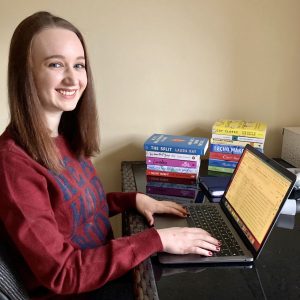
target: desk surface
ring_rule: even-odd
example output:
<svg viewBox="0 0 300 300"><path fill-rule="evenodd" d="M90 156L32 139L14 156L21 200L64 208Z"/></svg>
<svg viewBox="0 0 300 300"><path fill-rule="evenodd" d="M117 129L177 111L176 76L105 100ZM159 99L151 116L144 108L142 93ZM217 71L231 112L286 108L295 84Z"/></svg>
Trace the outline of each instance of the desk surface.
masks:
<svg viewBox="0 0 300 300"><path fill-rule="evenodd" d="M159 263L154 256L143 263L134 270L134 277L136 289L140 296L145 295L150 299L265 299L300 299L300 213L295 216L280 216L258 260L252 266L211 266L205 267L197 265L166 266ZM146 192L145 164L141 162L122 162L122 168L123 190ZM141 217L132 213L124 215L123 223L124 234L131 234L143 230L147 226Z"/></svg>

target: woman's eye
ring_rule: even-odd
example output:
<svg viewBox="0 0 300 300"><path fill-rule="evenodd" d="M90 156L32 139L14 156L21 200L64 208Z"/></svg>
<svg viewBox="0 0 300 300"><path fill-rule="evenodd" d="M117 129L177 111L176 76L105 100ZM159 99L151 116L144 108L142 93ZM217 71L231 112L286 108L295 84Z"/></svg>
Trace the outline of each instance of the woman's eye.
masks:
<svg viewBox="0 0 300 300"><path fill-rule="evenodd" d="M58 68L62 67L62 64L60 63L50 63L49 66L51 68Z"/></svg>
<svg viewBox="0 0 300 300"><path fill-rule="evenodd" d="M83 64L75 64L75 68L78 69L85 69L85 65Z"/></svg>

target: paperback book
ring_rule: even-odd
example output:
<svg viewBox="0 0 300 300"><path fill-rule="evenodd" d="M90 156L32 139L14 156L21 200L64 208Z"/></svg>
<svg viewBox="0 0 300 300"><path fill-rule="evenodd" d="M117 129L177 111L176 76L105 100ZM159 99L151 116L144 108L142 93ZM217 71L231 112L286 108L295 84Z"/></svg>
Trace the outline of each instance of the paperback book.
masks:
<svg viewBox="0 0 300 300"><path fill-rule="evenodd" d="M226 135L244 136L249 137L260 138L264 139L265 138L267 126L264 123L260 122L248 122L241 120L228 120L224 119L226 120L220 120L216 122L215 123L212 128L212 133Z"/></svg>
<svg viewBox="0 0 300 300"><path fill-rule="evenodd" d="M212 159L209 159L209 166L212 166L224 168L230 168L234 169L238 163L239 162L228 161Z"/></svg>
<svg viewBox="0 0 300 300"><path fill-rule="evenodd" d="M197 177L198 175L194 173L185 173L173 172L161 171L151 170L147 169L146 171L146 175L153 176L173 177L178 178L195 179L197 179Z"/></svg>
<svg viewBox="0 0 300 300"><path fill-rule="evenodd" d="M184 160L172 159L153 157L147 157L146 155L146 164L153 165L166 166L175 167L194 168L199 168L200 166L200 161L192 161Z"/></svg>
<svg viewBox="0 0 300 300"><path fill-rule="evenodd" d="M238 141L251 142L264 143L265 139L266 138L261 138L249 137L233 135L218 134L212 133L212 138L221 139L231 141Z"/></svg>
<svg viewBox="0 0 300 300"><path fill-rule="evenodd" d="M144 149L147 151L168 152L182 154L199 155L203 155L207 152L209 142L207 138L201 137L182 136L161 134L154 134L146 140L144 144Z"/></svg>
<svg viewBox="0 0 300 300"><path fill-rule="evenodd" d="M243 153L244 149L244 147L240 146L227 145L217 144L211 144L210 147L210 152L214 152L230 154L235 154L240 155Z"/></svg>
<svg viewBox="0 0 300 300"><path fill-rule="evenodd" d="M211 171L221 173L233 173L235 169L235 168L224 167L220 167L211 165L208 165L208 170Z"/></svg>
<svg viewBox="0 0 300 300"><path fill-rule="evenodd" d="M151 157L167 159L174 159L191 161L195 161L199 162L200 160L200 156L198 155L194 155L178 153L167 152L151 151L146 151L146 157Z"/></svg>
<svg viewBox="0 0 300 300"><path fill-rule="evenodd" d="M172 177L154 176L148 175L147 177L147 181L150 182L164 183L177 184L189 185L193 187L194 186L197 184L196 180L191 178L180 178Z"/></svg>
<svg viewBox="0 0 300 300"><path fill-rule="evenodd" d="M175 183L167 182L153 181L149 181L147 177L147 186L152 186L165 188L188 189L196 189L197 187L197 185L195 181L193 185L184 183Z"/></svg>
<svg viewBox="0 0 300 300"><path fill-rule="evenodd" d="M238 162L241 156L240 154L225 153L217 152L210 152L209 158L212 159L222 160Z"/></svg>
<svg viewBox="0 0 300 300"><path fill-rule="evenodd" d="M158 165L151 165L147 164L147 168L148 170L161 171L169 172L182 173L198 174L199 170L199 168L181 167L164 166Z"/></svg>
<svg viewBox="0 0 300 300"><path fill-rule="evenodd" d="M264 145L264 143L252 142L240 141L232 140L228 140L216 138L211 138L210 142L212 143L210 144L217 144L226 145L239 146L244 147L248 144L249 144L255 148L263 149Z"/></svg>

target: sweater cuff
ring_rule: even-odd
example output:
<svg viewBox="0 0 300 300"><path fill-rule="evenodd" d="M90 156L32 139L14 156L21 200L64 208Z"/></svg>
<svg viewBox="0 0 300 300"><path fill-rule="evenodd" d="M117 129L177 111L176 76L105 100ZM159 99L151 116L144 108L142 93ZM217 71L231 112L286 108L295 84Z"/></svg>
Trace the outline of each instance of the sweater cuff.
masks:
<svg viewBox="0 0 300 300"><path fill-rule="evenodd" d="M130 236L130 241L133 253L134 258L139 261L144 260L153 254L157 252L159 252L163 251L163 246L159 235L157 231L154 227L147 229L144 231Z"/></svg>
<svg viewBox="0 0 300 300"><path fill-rule="evenodd" d="M127 208L132 209L132 208L136 208L136 198L137 192L123 192L123 193L126 198L127 204Z"/></svg>

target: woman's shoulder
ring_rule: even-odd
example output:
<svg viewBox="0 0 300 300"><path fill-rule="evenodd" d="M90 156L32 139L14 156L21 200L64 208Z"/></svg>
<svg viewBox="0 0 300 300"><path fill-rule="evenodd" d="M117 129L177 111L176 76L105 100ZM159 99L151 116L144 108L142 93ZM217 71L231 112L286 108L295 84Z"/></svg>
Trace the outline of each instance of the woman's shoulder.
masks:
<svg viewBox="0 0 300 300"><path fill-rule="evenodd" d="M31 157L14 139L7 129L1 134L0 139L0 166L1 170L4 166L13 166L17 165L21 167L23 165L33 165L38 164Z"/></svg>
<svg viewBox="0 0 300 300"><path fill-rule="evenodd" d="M1 156L5 154L3 153L12 153L12 152L16 154L18 153L23 155L27 154L26 153L16 142L13 138L8 129L6 129L0 136L0 148Z"/></svg>

